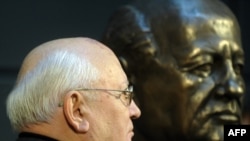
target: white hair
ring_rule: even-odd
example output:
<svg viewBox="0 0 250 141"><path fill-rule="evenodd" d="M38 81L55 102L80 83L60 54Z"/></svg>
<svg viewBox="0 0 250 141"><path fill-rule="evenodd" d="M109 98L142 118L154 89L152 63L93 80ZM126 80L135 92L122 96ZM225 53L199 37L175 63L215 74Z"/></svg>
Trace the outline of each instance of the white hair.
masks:
<svg viewBox="0 0 250 141"><path fill-rule="evenodd" d="M23 79L19 81L10 93L7 100L7 113L13 128L16 130L19 130L24 127L30 124L41 122L45 122L49 120L55 112L65 93L76 88L82 87L91 88L93 84L97 82L99 78L99 72L88 60L78 56L74 53L71 53L67 51L60 51L58 50L48 55L48 57L40 61L35 68L26 74Z"/></svg>

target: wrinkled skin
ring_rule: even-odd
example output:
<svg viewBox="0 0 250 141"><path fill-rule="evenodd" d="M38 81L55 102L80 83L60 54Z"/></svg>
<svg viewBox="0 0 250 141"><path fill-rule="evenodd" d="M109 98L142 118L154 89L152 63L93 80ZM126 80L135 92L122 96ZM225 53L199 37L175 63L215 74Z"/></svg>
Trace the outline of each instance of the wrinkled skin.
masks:
<svg viewBox="0 0 250 141"><path fill-rule="evenodd" d="M186 2L185 0L165 1L157 0L159 1L148 1L144 3L138 3L122 8L112 17L106 33L104 37L103 42L110 46L120 58L124 68L135 88L136 99L142 111L142 116L135 124L138 130L135 141L148 141L155 140L159 141L172 140L200 140L204 141L219 140L223 140L223 124L240 124L241 118L242 98L245 92L245 86L241 71L244 64L244 52L241 46L240 30L237 21L234 16L228 8L220 2L213 0L193 0Z"/></svg>

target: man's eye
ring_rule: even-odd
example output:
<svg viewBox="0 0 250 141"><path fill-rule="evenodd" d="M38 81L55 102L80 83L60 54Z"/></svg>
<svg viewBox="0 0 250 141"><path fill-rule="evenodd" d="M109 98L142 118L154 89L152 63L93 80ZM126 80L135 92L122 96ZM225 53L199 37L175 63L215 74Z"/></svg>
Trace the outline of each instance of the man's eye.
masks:
<svg viewBox="0 0 250 141"><path fill-rule="evenodd" d="M125 99L129 99L129 96L127 95L124 96Z"/></svg>
<svg viewBox="0 0 250 141"><path fill-rule="evenodd" d="M190 69L190 73L192 73L201 77L206 77L211 73L212 69L212 64L211 63L207 63L196 67L191 70Z"/></svg>

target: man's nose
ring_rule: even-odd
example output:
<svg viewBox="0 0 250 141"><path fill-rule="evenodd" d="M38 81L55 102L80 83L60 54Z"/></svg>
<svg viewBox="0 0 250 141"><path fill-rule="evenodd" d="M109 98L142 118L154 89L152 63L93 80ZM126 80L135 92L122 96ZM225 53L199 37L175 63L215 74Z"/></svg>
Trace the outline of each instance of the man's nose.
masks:
<svg viewBox="0 0 250 141"><path fill-rule="evenodd" d="M233 67L232 62L228 61L227 63L226 61L225 73L221 75L223 75L222 79L220 79L220 85L217 90L217 93L221 95L225 95L224 94L231 96L229 97L239 97L243 96L243 95L245 91L244 84L244 80L240 77L242 77L241 74L236 74L236 73Z"/></svg>
<svg viewBox="0 0 250 141"><path fill-rule="evenodd" d="M141 111L135 103L133 99L131 103L129 106L130 117L133 119L136 119L140 117L141 115Z"/></svg>

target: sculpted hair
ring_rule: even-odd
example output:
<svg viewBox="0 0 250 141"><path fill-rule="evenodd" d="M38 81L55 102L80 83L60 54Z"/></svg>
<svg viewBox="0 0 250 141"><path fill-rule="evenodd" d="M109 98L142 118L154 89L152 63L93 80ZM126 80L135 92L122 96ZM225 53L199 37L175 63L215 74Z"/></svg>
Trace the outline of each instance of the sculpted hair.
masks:
<svg viewBox="0 0 250 141"><path fill-rule="evenodd" d="M9 118L11 123L15 130L19 130L27 125L41 122L45 122L49 120L55 112L56 109L63 98L66 92L80 87L82 88L84 87L91 88L94 83L99 79L99 72L87 59L81 58L74 54L66 51L59 51L59 50L50 54L44 59L39 62L36 67L25 75L16 85L9 95L7 101L7 114Z"/></svg>
<svg viewBox="0 0 250 141"><path fill-rule="evenodd" d="M143 70L147 70L150 65L155 58L158 50L158 46L156 43L150 28L150 26L147 18L142 11L136 7L131 5L125 5L119 9L112 15L106 28L106 30L102 38L102 42L112 49L118 57L128 77L133 77L129 75L131 75L137 71Z"/></svg>
<svg viewBox="0 0 250 141"><path fill-rule="evenodd" d="M185 38L186 33L184 33L183 27L186 23L191 22L198 18L198 20L205 19L209 15L214 15L226 17L233 20L238 30L239 26L236 18L230 9L223 3L218 0L206 0L202 1L196 0L185 1L181 0L135 0L133 2L123 6L116 10L109 20L101 41L111 48L119 58L126 70L129 68L138 68L138 62L141 66L147 66L142 69L147 69L151 59L156 59L160 56L168 57L168 59L171 59L173 49L177 47L183 47L184 50L186 42L182 42L182 38ZM125 59L126 63L123 63Z"/></svg>

